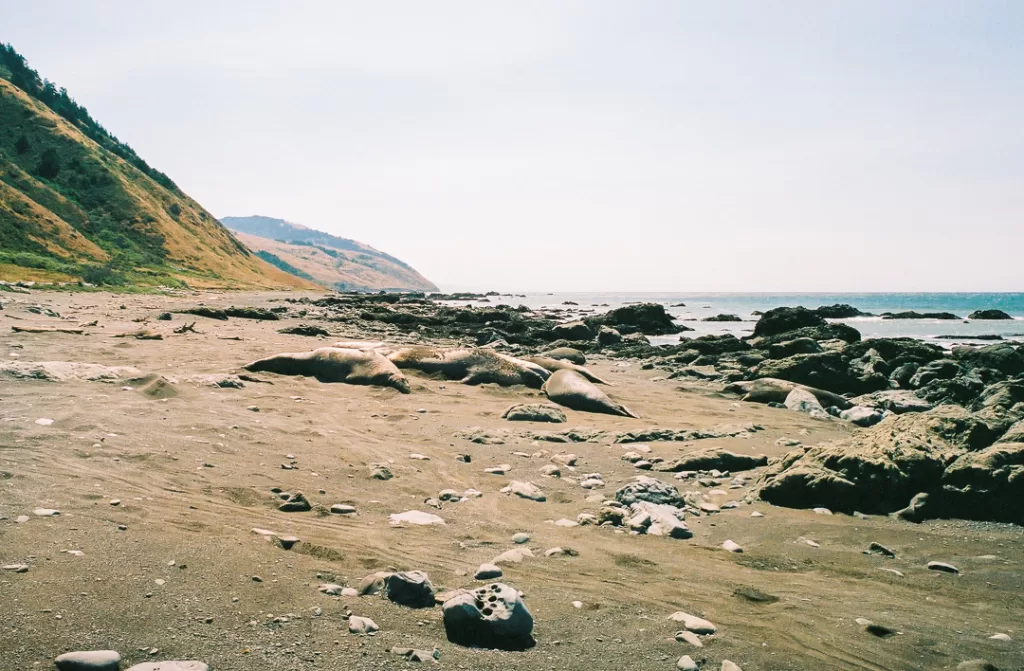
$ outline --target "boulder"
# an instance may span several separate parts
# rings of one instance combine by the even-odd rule
[[[861,316],[872,316],[871,313],[866,313],[848,304],[836,304],[829,306],[821,306],[812,311],[823,318],[830,319],[844,319]]]
[[[734,314],[723,314],[725,313],[703,318],[701,321],[706,322],[743,322],[742,318]]]
[[[591,340],[596,336],[593,328],[583,321],[573,321],[555,325],[551,330],[557,338],[575,341]]]
[[[639,303],[620,307],[603,314],[589,317],[586,321],[593,326],[604,325],[615,327],[630,326],[640,333],[648,335],[663,335],[679,333],[681,329],[675,324],[672,317],[661,304],[649,303]],[[625,332],[621,327],[620,332]]]
[[[949,380],[955,378],[961,371],[959,364],[955,361],[948,359],[938,359],[920,366],[909,381],[909,387],[913,389],[919,388],[935,380]]]
[[[952,353],[954,358],[966,367],[994,369],[1005,375],[1018,375],[1024,372],[1024,355],[1019,347],[1006,342],[977,348],[965,346],[954,347]]]
[[[1024,525],[1024,442],[1001,442],[985,449],[960,456],[946,469],[942,476],[941,508],[939,512],[941,516],[992,521],[1001,521]]]
[[[617,330],[607,326],[602,326],[598,329],[597,338],[598,343],[603,346],[609,346],[619,344],[622,340],[622,334]]]
[[[567,422],[567,415],[557,406],[550,404],[540,404],[524,403],[514,405],[505,410],[501,418],[511,421],[526,421],[560,423]]]
[[[421,571],[410,571],[391,574],[386,579],[386,596],[390,601],[413,608],[426,608],[435,606],[434,591],[428,575]]]
[[[751,344],[738,338],[734,334],[704,335],[696,338],[686,338],[680,337],[680,343],[679,347],[684,349],[676,354],[675,361],[681,363],[692,363],[700,355],[720,355],[726,353],[750,351]],[[696,356],[685,354],[689,350],[696,352]]]
[[[768,311],[763,314],[755,326],[754,336],[769,336],[792,331],[806,327],[826,326],[827,323],[824,318],[812,311],[802,307],[780,307]]]
[[[683,500],[676,488],[672,485],[648,476],[637,476],[632,483],[626,485],[616,491],[615,499],[621,503],[628,506],[636,502],[641,501],[657,504],[666,504],[672,506],[682,505]]]
[[[1004,410],[1008,410],[1017,404],[1024,402],[1024,379],[1015,379],[995,383],[985,388],[974,401],[974,407],[979,408],[1000,408]]]
[[[888,379],[880,375],[861,376],[850,364],[848,359],[841,353],[832,350],[819,353],[794,355],[783,359],[766,361],[759,365],[752,374],[756,378],[777,378],[838,393],[846,393],[861,394],[888,388],[889,384]]]
[[[923,364],[946,356],[944,351],[941,347],[912,338],[875,338],[852,344],[847,347],[844,353],[852,358],[859,358],[873,349],[887,362],[894,368],[908,362]]]
[[[822,352],[823,349],[816,340],[806,337],[803,337],[772,344],[768,348],[768,358],[775,359],[782,359],[797,354],[810,354]]]
[[[691,539],[693,535],[684,520],[684,514],[682,510],[671,505],[650,503],[646,501],[637,501],[630,505],[631,516],[623,522],[632,529],[654,536],[664,536],[677,539]]]
[[[405,524],[420,525],[446,525],[445,520],[436,515],[420,511],[411,510],[401,513],[391,514],[389,517],[389,523],[393,526],[397,526]]]
[[[882,313],[881,317],[887,320],[904,319],[914,319],[957,320],[961,319],[957,315],[947,312],[923,313],[919,313],[915,311],[905,311],[896,313],[888,312]]]
[[[508,485],[500,490],[503,493],[517,496],[517,497],[540,502],[546,501],[546,497],[541,489],[531,482],[515,481],[511,481]]]
[[[55,663],[57,671],[119,671],[121,657],[118,652],[111,650],[95,650],[93,651],[80,651],[64,653],[55,659]]]
[[[312,507],[310,503],[303,494],[302,492],[295,492],[283,503],[277,507],[281,512],[303,512],[311,510]]]
[[[969,314],[967,318],[970,320],[1011,320],[1014,318],[1004,311],[996,309],[986,309],[984,310],[977,310]]]
[[[443,603],[443,620],[448,640],[459,645],[474,647],[509,650],[523,650],[534,646],[535,642],[532,636],[533,619],[517,590],[502,583],[494,583],[473,591],[462,591]]]
[[[852,400],[856,405],[874,407],[883,411],[887,411],[897,414],[902,414],[910,412],[924,412],[930,410],[933,405],[917,396],[914,392],[907,390],[884,390],[856,397]]]
[[[827,349],[842,349],[847,345],[861,340],[861,333],[853,327],[840,322],[816,326],[809,326],[776,334],[753,337],[749,337],[747,341],[754,347],[764,349],[774,344],[801,338],[809,338],[818,342]],[[830,347],[825,347],[824,343],[830,343]]]

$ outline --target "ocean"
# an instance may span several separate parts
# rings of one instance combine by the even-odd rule
[[[534,309],[564,309],[573,311],[573,315],[593,314],[631,303],[650,302],[663,304],[678,322],[695,330],[681,335],[692,337],[709,334],[734,333],[737,337],[751,333],[757,318],[753,313],[783,306],[801,306],[813,308],[825,305],[846,304],[870,313],[915,311],[921,313],[950,312],[961,318],[956,320],[889,320],[878,317],[861,317],[839,320],[859,330],[864,338],[885,337],[911,337],[931,341],[948,347],[958,343],[991,344],[991,339],[979,339],[978,336],[998,336],[1006,340],[1024,342],[1024,293],[668,293],[650,293],[571,292],[567,293],[532,293],[491,296],[488,303],[468,302],[480,305],[492,304],[525,305]],[[965,317],[974,310],[999,309],[1012,316],[1013,320],[968,321]],[[703,322],[703,318],[719,314],[735,314],[745,321],[739,322]],[[679,336],[652,337],[652,343],[661,344],[677,341]]]

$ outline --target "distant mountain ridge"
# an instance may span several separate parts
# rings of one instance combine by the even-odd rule
[[[437,291],[437,287],[409,265],[397,258],[358,241],[329,234],[281,219],[256,215],[245,217],[222,217],[220,221],[256,255],[283,270],[337,290],[366,289],[376,290]]]
[[[194,200],[99,124],[61,88],[39,76],[10,45],[0,44],[0,279],[79,280],[108,285],[183,285],[215,288],[316,288],[312,283],[281,270],[255,256]]]

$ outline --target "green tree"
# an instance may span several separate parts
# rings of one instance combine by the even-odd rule
[[[56,150],[52,147],[45,150],[42,155],[37,171],[38,175],[46,179],[52,179],[56,177],[60,170],[60,166],[59,157]]]
[[[17,154],[21,155],[25,153],[29,150],[30,146],[28,139],[23,133],[16,142],[15,147]]]

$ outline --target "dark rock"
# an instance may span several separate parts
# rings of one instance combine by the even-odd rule
[[[169,321],[173,319],[172,314],[169,312],[163,312],[158,315],[157,319],[163,321]]]
[[[807,327],[827,326],[827,322],[819,315],[802,307],[781,307],[765,312],[755,326],[754,336],[770,336],[788,332]]]
[[[577,349],[566,347],[557,347],[543,353],[544,356],[555,359],[566,360],[578,365],[583,365],[587,362],[585,355]]]
[[[960,371],[960,366],[956,362],[949,359],[939,359],[920,366],[915,374],[909,381],[909,387],[915,389],[923,386],[934,380],[946,380],[953,379]]]
[[[429,608],[435,605],[434,591],[428,575],[421,571],[409,571],[390,574],[385,580],[386,584],[385,593],[390,601],[412,608]]]
[[[689,454],[672,461],[662,462],[656,465],[656,470],[666,472],[696,471],[700,470],[739,471],[748,470],[767,465],[768,461],[767,457],[763,455],[751,455],[739,454],[720,448],[711,448]]]
[[[493,583],[477,590],[458,593],[443,603],[443,621],[449,641],[465,646],[506,650],[525,650],[536,645],[532,635],[533,619],[517,590],[502,583]]]
[[[700,321],[707,322],[741,322],[744,320],[735,314],[720,314],[704,318]]]
[[[279,510],[283,512],[303,512],[311,510],[312,507],[310,503],[301,492],[296,492],[290,496],[287,500],[278,507]]]
[[[891,558],[895,558],[896,556],[895,552],[894,552],[885,546],[876,542],[872,542],[869,547],[868,552],[882,555]]]
[[[977,348],[963,346],[954,348],[952,353],[954,358],[964,366],[988,368],[996,370],[1006,375],[1016,375],[1024,373],[1024,355],[1019,348],[1006,342]]]
[[[923,364],[938,359],[945,358],[946,354],[941,347],[911,338],[873,338],[849,345],[843,353],[852,358],[860,358],[873,349],[894,368],[908,362]]]
[[[284,334],[293,334],[305,336],[326,336],[330,335],[329,331],[318,326],[305,324],[299,324],[301,325],[292,326],[280,329],[278,332]]]
[[[766,348],[773,344],[801,338],[810,338],[816,341],[840,340],[849,343],[854,343],[861,340],[861,333],[853,327],[840,322],[828,323],[821,326],[810,326],[767,336],[748,337],[747,341],[755,348]]]
[[[972,660],[968,660],[960,663],[956,666],[956,671],[1000,671],[999,667],[983,659],[976,659]]]
[[[57,657],[55,661],[56,669],[60,671],[119,671],[121,657],[116,651],[108,650],[94,650],[92,651],[84,651],[68,652]]]
[[[973,320],[1011,320],[1014,318],[1005,312],[997,309],[989,309],[987,310],[977,310],[968,315],[968,319]]]
[[[812,311],[821,317],[828,319],[843,319],[861,316],[872,316],[872,314],[863,312],[853,306],[846,304],[836,304],[829,306],[821,306]]]
[[[601,326],[598,331],[597,338],[599,344],[603,346],[608,346],[618,344],[622,339],[621,333],[615,329],[607,326]]]
[[[846,393],[861,394],[884,389],[889,387],[888,379],[880,375],[859,376],[842,353],[827,351],[821,353],[793,355],[784,359],[768,360],[758,366],[753,375],[758,378],[777,378],[838,393]]]
[[[891,320],[896,319],[925,319],[948,320],[957,320],[961,318],[956,315],[948,312],[926,313],[920,313],[913,311],[905,311],[896,313],[886,312],[881,315],[883,319]]]
[[[750,351],[751,345],[732,334],[722,334],[720,335],[709,335],[696,338],[680,338],[680,346],[696,352],[700,355],[719,355],[724,353]]]
[[[951,403],[959,405],[969,405],[984,389],[985,383],[974,375],[961,375],[949,380],[939,379],[934,380],[916,390],[916,394],[925,400],[937,405],[944,403]]]
[[[628,305],[612,310],[607,313],[587,318],[587,322],[594,326],[601,325],[616,327],[622,332],[621,325],[636,327],[642,333],[648,335],[662,335],[679,333],[680,329],[674,322],[671,316],[662,304],[648,303]]]
[[[883,390],[851,399],[855,404],[870,406],[897,414],[903,414],[909,412],[924,412],[930,410],[934,405],[917,396],[914,392],[907,390]]]
[[[809,354],[822,352],[822,348],[815,339],[804,337],[777,343],[770,345],[768,349],[768,358],[775,359],[781,359],[798,354]]]
[[[592,340],[595,336],[595,332],[588,324],[583,321],[574,321],[556,325],[551,329],[557,338],[563,338],[569,340]]]
[[[982,450],[962,455],[948,467],[942,477],[942,517],[999,521],[1024,524],[1024,443],[1005,443],[1001,442]]]
[[[889,378],[897,387],[906,389],[910,387],[910,382],[920,367],[920,364],[913,362],[907,362],[895,368],[890,374]]]

